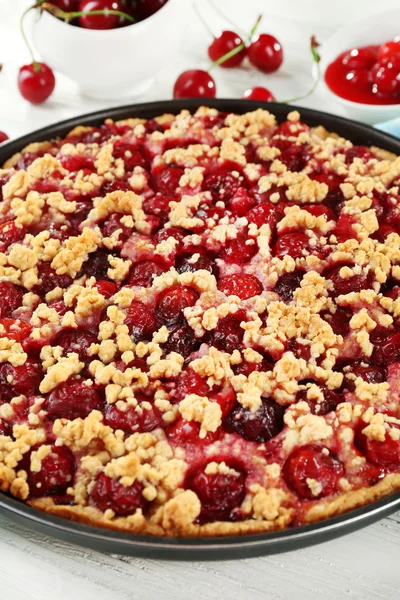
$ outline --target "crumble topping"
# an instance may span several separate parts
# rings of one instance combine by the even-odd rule
[[[270,112],[260,109],[241,115],[225,114],[203,106],[195,114],[163,115],[153,119],[108,120],[99,127],[77,127],[63,139],[31,144],[9,159],[0,171],[0,489],[37,508],[88,523],[153,535],[204,536],[270,531],[325,518],[400,489],[400,418],[398,389],[400,378],[400,158],[382,149],[357,146],[320,126],[310,129],[293,110],[281,125]]]

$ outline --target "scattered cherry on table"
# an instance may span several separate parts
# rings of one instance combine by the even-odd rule
[[[9,139],[9,137],[5,132],[1,131],[0,132],[0,144],[4,142]]]
[[[208,56],[213,62],[217,61],[230,52],[242,44],[243,44],[242,38],[235,32],[228,30],[220,31],[208,48]],[[241,65],[246,55],[246,49],[244,46],[243,49],[233,56],[221,63],[220,66],[224,68],[233,68]]]
[[[194,69],[185,71],[179,76],[174,85],[173,94],[174,99],[193,98],[199,97],[208,98],[214,98],[216,95],[216,85],[214,80],[208,72],[200,69]]]
[[[263,33],[256,36],[248,48],[248,57],[252,65],[261,71],[268,74],[277,71],[283,63],[283,50],[279,41],[273,36],[269,34]]]
[[[243,99],[251,100],[255,101],[272,102],[276,101],[275,97],[267,88],[259,86],[260,87],[249,88],[251,89],[246,90],[243,96]]]
[[[33,104],[39,104],[45,101],[52,93],[55,87],[55,77],[51,68],[44,63],[32,62],[33,63],[21,67],[18,76],[18,85],[21,95],[27,100]]]

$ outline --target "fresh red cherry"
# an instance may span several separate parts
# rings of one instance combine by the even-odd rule
[[[255,101],[272,102],[276,101],[275,97],[267,88],[261,87],[255,87],[247,90],[246,91],[243,96],[243,99],[251,100]]]
[[[9,137],[5,132],[1,131],[0,132],[0,144],[9,139]]]
[[[395,55],[385,57],[373,67],[371,72],[373,80],[379,92],[392,94],[400,92],[400,54],[393,54]]]
[[[53,92],[56,83],[54,74],[51,68],[44,63],[34,62],[30,64],[22,66],[20,69],[18,77],[18,85],[21,95],[27,100],[33,104],[39,104],[45,101]]]
[[[79,0],[52,0],[52,4],[57,7],[66,12],[77,11],[79,6]]]
[[[382,61],[385,57],[391,57],[396,54],[400,54],[400,35],[393,40],[387,42],[381,45],[379,49],[378,56],[378,62]]]
[[[278,40],[273,36],[268,34],[259,34],[250,45],[248,49],[248,56],[251,63],[260,70],[265,73],[272,73],[279,69],[283,61],[283,52],[282,47]]]
[[[184,72],[179,76],[174,85],[173,94],[174,99],[191,98],[201,97],[208,98],[212,98],[216,96],[216,85],[214,80],[208,72],[198,69],[192,69]]]
[[[110,10],[125,12],[120,0],[81,0],[79,7],[80,12],[98,11],[100,10],[105,11],[104,14],[81,15],[79,18],[79,22],[82,28],[101,30],[113,29],[119,26],[120,18],[117,14],[108,14]]]
[[[168,0],[137,0],[136,5],[137,3],[137,16],[138,20],[143,20],[151,16],[157,12],[166,4]]]
[[[233,31],[225,30],[226,31],[219,32],[217,36],[208,48],[208,57],[214,62],[216,61],[242,44],[244,43],[241,37]],[[221,67],[226,68],[230,68],[237,67],[241,65],[246,55],[246,48],[244,47],[239,52],[227,60],[220,64]]]

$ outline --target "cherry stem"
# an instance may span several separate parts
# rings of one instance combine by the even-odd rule
[[[196,14],[196,15],[202,24],[205,29],[212,38],[215,39],[215,35],[204,18],[199,9],[196,2],[193,3],[193,8]]]
[[[207,72],[209,72],[216,67],[220,65],[243,50],[253,37],[263,17],[264,16],[260,15],[255,23],[248,36],[247,41],[243,42],[233,49],[212,63]]]
[[[31,56],[34,69],[35,73],[36,72],[40,71],[40,64],[36,61],[34,53],[31,45],[27,37],[24,27],[24,21],[26,16],[31,10],[41,6],[42,2],[39,2],[34,5],[27,8],[23,13],[20,20],[20,28],[22,37],[27,48]]]
[[[132,23],[136,23],[136,20],[131,16],[121,11],[110,9],[97,10],[89,11],[78,11],[66,12],[50,3],[46,2],[41,4],[41,8],[47,11],[54,16],[62,19],[67,22],[71,21],[75,18],[82,16],[101,15],[113,15],[121,17],[131,22]]]
[[[233,26],[235,30],[236,30],[240,31],[242,35],[246,35],[248,33],[241,27],[237,26],[237,24],[232,21],[229,16],[224,13],[212,0],[207,0],[209,4],[218,15]]]
[[[321,78],[321,74],[320,57],[316,49],[319,44],[315,40],[314,36],[312,36],[311,41],[310,47],[313,61],[316,66],[316,74],[314,78],[314,82],[310,89],[305,93],[298,96],[279,102],[285,104],[289,104],[303,100],[312,95],[315,91],[319,83]]]

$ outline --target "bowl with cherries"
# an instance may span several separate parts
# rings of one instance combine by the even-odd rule
[[[371,16],[338,31],[322,48],[322,59],[321,64],[326,92],[343,107],[350,117],[370,123],[377,123],[400,116],[400,8]]]
[[[143,92],[161,69],[173,60],[178,48],[184,19],[178,17],[186,4],[184,0],[52,0],[41,2],[36,10],[40,11],[40,17],[33,20],[33,42],[42,59],[58,71],[76,82],[84,95],[105,99],[117,99],[128,95],[133,96]]]

